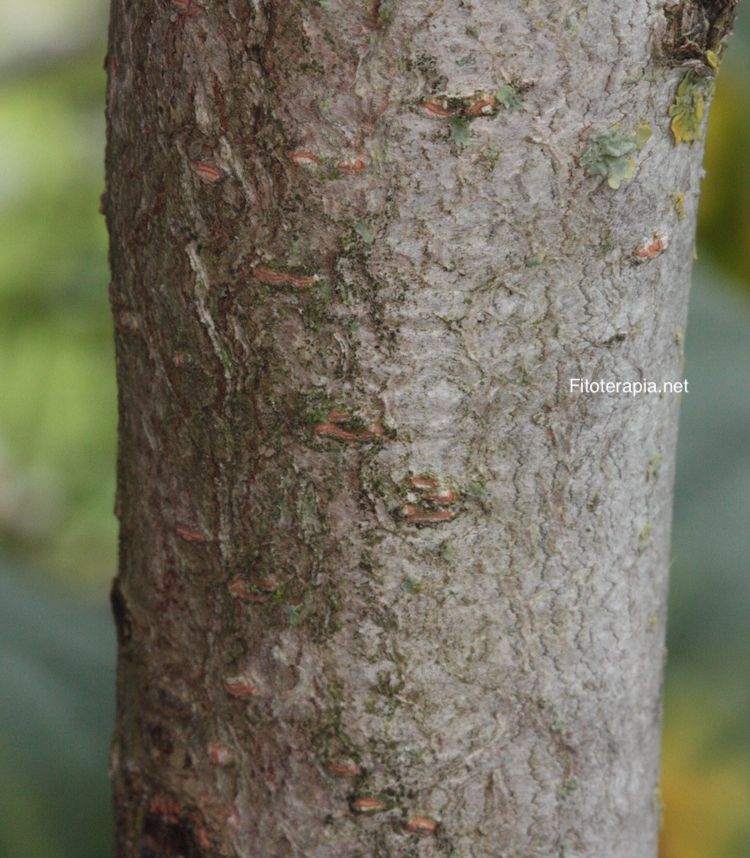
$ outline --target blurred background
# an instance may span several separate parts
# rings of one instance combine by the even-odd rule
[[[0,854],[9,858],[106,858],[112,854],[107,757],[114,703],[114,636],[105,602],[116,561],[116,528],[113,516],[116,398],[107,288],[106,234],[98,208],[103,181],[105,53],[107,5],[103,0],[1,0],[0,21],[0,650]],[[660,858],[749,858],[750,849],[750,639],[748,633],[750,534],[750,9],[746,3],[721,72],[710,124],[686,362],[690,391],[682,406],[676,494],[662,790],[664,821]]]

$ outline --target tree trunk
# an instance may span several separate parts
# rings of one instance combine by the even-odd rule
[[[679,396],[571,392],[569,379],[679,381],[700,166],[702,105],[710,96],[711,64],[729,23],[715,23],[720,4],[685,2],[680,10],[712,12],[711,29],[687,41],[685,22],[641,0],[463,2],[304,0],[113,0],[109,58],[108,214],[119,387],[121,562],[112,597],[119,633],[118,721],[113,751],[118,856],[241,856],[247,858],[414,856],[649,858],[657,851],[660,700],[673,462]]]

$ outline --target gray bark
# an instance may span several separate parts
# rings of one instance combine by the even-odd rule
[[[108,213],[120,397],[119,511],[122,567],[112,594],[120,641],[117,730],[112,753],[120,857],[148,856],[420,856],[648,858],[657,852],[660,699],[677,396],[571,395],[569,378],[679,380],[702,145],[674,145],[668,112],[686,68],[654,51],[666,21],[657,5],[641,0],[596,0],[589,3],[293,0],[113,3],[109,60]],[[637,174],[616,191],[580,164],[591,142],[617,122],[624,135],[647,123],[654,134],[637,152]],[[684,193],[684,219],[674,205]]]

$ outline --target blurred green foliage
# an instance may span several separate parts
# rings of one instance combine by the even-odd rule
[[[699,213],[698,242],[701,250],[709,253],[714,261],[730,279],[734,287],[748,292],[750,288],[750,159],[747,155],[750,144],[750,38],[748,34],[746,51],[729,52],[726,68],[721,70],[714,103],[711,111],[704,163],[706,171]],[[729,61],[740,54],[734,62]]]
[[[116,529],[113,515],[116,404],[111,326],[107,301],[106,235],[98,204],[103,185],[105,0],[6,0],[0,8],[0,470],[0,546],[12,561],[0,559],[0,815],[11,822],[0,827],[0,854],[14,858],[104,858],[111,853],[106,756],[113,706],[113,635],[102,601],[115,567]],[[666,806],[660,858],[746,858],[750,853],[750,692],[745,676],[750,653],[745,612],[750,600],[748,513],[750,506],[750,455],[745,437],[750,421],[747,382],[750,350],[750,160],[746,156],[750,132],[750,9],[746,9],[722,69],[710,123],[698,240],[700,254],[686,347],[690,394],[684,398],[677,473],[662,796]],[[35,571],[25,579],[9,568],[10,562]]]
[[[62,66],[31,73],[0,88],[0,162],[5,166],[0,179],[0,327],[0,532],[3,544],[34,567],[74,583],[105,582],[114,569],[115,525],[111,513],[114,484],[115,394],[112,337],[107,301],[106,232],[97,208],[103,185],[103,75],[100,50],[73,58]]]

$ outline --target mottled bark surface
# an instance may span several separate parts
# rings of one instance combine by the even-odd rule
[[[260,0],[114,1],[109,59],[108,215],[120,394],[121,569],[113,594],[120,644],[117,727],[113,755],[119,856],[241,856],[245,858],[412,856],[652,858],[659,818],[657,771],[676,396],[571,395],[568,378],[679,380],[700,164],[700,144],[675,146],[667,112],[686,69],[654,49],[666,22],[657,4],[638,0],[567,2]],[[632,179],[615,191],[579,163],[593,139],[616,123],[629,135],[642,123],[653,127]]]

